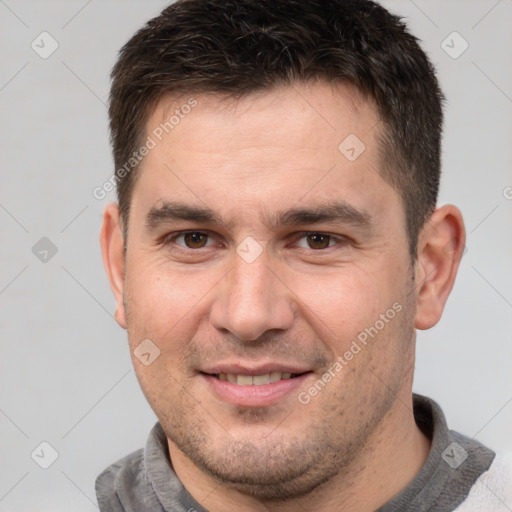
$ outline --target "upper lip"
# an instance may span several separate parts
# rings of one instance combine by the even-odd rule
[[[262,375],[274,372],[300,374],[311,371],[312,369],[299,364],[272,362],[261,364],[236,362],[238,363],[220,363],[200,369],[201,372],[213,375],[222,374],[220,373],[253,376]]]

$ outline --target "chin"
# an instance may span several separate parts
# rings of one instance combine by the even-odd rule
[[[250,435],[243,440],[238,440],[230,433],[223,432],[223,436],[207,443],[205,438],[174,435],[172,441],[198,468],[220,484],[263,502],[277,502],[298,498],[310,493],[336,475],[341,468],[348,465],[355,455],[346,451],[343,457],[331,446],[319,445],[317,437],[304,434],[299,437],[284,433],[277,434],[278,430],[265,428],[260,435]],[[309,432],[305,427],[302,432]]]

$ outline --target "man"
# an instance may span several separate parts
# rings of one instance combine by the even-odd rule
[[[101,237],[104,262],[117,304],[116,320],[128,333],[134,366],[143,391],[158,418],[145,447],[106,469],[95,484],[101,511],[396,511],[507,510],[509,474],[490,449],[449,429],[438,405],[428,398],[412,395],[416,329],[428,329],[438,322],[454,282],[466,238],[460,210],[451,205],[436,208],[439,181],[442,94],[427,57],[399,19],[369,0],[298,0],[180,0],[166,9],[125,44],[113,72],[110,115],[119,204],[106,207]]]

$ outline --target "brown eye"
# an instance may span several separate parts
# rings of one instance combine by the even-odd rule
[[[203,248],[207,243],[208,235],[198,232],[191,232],[183,234],[183,238],[186,246],[193,249]]]
[[[332,238],[328,235],[317,233],[307,235],[307,239],[308,245],[311,249],[324,249],[328,247]]]

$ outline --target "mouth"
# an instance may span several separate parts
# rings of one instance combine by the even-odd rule
[[[265,407],[282,403],[286,400],[295,398],[307,381],[314,376],[313,371],[302,371],[296,367],[293,371],[284,371],[292,368],[268,369],[260,369],[250,370],[246,368],[224,368],[198,373],[216,398],[239,407]]]
[[[271,372],[258,375],[251,375],[231,373],[225,373],[213,374],[212,376],[222,381],[226,381],[241,386],[260,386],[295,378],[310,372],[297,373],[273,371]]]

